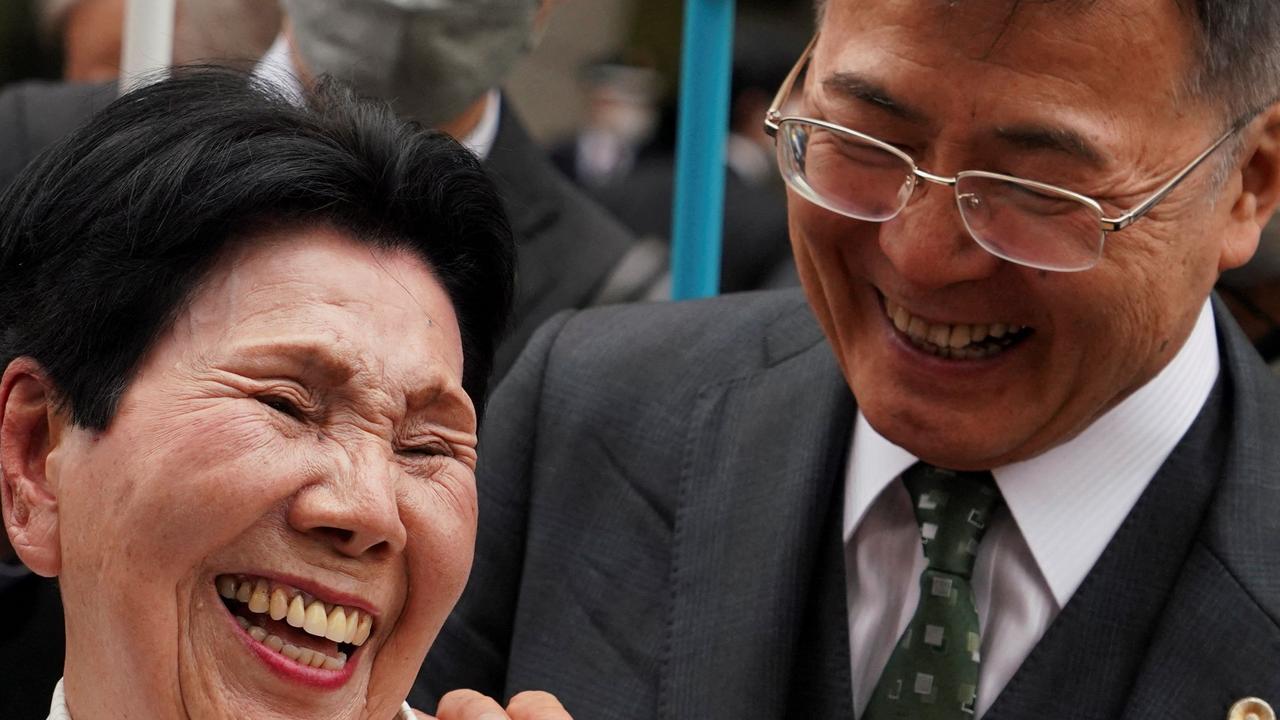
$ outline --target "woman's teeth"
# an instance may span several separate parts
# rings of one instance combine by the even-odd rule
[[[931,323],[913,315],[903,307],[884,297],[885,313],[897,329],[905,335],[915,346],[936,355],[954,359],[978,359],[995,355],[1022,337],[1027,327],[1001,323],[983,324],[943,324]]]
[[[368,640],[372,629],[372,617],[365,611],[334,604],[327,604],[288,586],[273,583],[261,578],[239,578],[224,574],[216,579],[217,591],[222,598],[243,604],[249,613],[268,616],[271,620],[281,621],[310,635],[338,643],[359,647]],[[347,653],[338,652],[336,657],[289,643],[236,614],[237,619],[255,640],[301,664],[328,669],[339,669],[345,664]]]
[[[235,616],[236,621],[254,640],[296,662],[315,668],[330,670],[340,670],[345,666],[348,656],[343,652],[338,652],[335,658],[321,652],[287,643],[276,635],[268,633],[265,629],[252,624],[242,616]]]

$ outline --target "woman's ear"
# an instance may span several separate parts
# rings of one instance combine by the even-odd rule
[[[1218,269],[1224,271],[1245,264],[1256,250],[1260,233],[1280,205],[1280,103],[1269,107],[1242,131],[1247,152],[1241,159],[1238,171],[1239,192],[1233,198],[1230,227],[1223,238],[1223,250]]]
[[[57,478],[51,475],[48,459],[64,433],[66,420],[57,407],[55,388],[44,369],[33,358],[21,357],[11,362],[0,379],[0,500],[4,526],[14,550],[25,565],[37,574],[49,577],[58,575],[61,567],[57,489]]]

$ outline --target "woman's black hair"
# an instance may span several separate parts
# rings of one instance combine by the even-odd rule
[[[447,136],[398,119],[384,104],[359,99],[335,84],[323,84],[301,104],[239,71],[197,66],[123,96],[30,164],[0,197],[0,370],[20,355],[34,358],[50,375],[76,425],[102,430],[109,425],[120,397],[146,352],[182,309],[226,245],[264,225],[330,224],[373,246],[404,248],[421,256],[448,293],[460,323],[464,356],[464,389],[482,409],[496,344],[507,321],[513,296],[514,246],[499,196],[475,157]]]

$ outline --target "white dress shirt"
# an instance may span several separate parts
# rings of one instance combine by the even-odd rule
[[[50,709],[50,713],[47,720],[72,720],[65,698],[63,679],[60,679],[55,687]],[[401,704],[396,720],[416,720],[416,716],[407,701]]]
[[[1157,471],[1199,414],[1220,370],[1215,324],[1210,304],[1206,301],[1190,337],[1168,365],[1156,376],[1073,439],[1034,458],[991,471],[1007,505],[995,514],[981,543],[972,578],[982,639],[976,717],[984,714],[1081,583]],[[899,476],[918,459],[877,433],[859,411],[848,463],[843,516],[854,710],[860,718],[897,641],[910,622],[919,598],[918,578],[926,563],[911,500]]]
[[[301,103],[303,93],[297,70],[294,64],[286,37],[280,33],[266,53],[254,68],[253,76],[268,82],[286,93],[296,102]],[[484,113],[475,128],[458,141],[482,160],[486,160],[493,148],[499,128],[501,103],[501,93],[495,89],[488,92],[485,97],[486,103]]]

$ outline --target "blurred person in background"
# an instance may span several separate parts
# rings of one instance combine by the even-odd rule
[[[283,0],[285,30],[258,68],[285,86],[326,74],[348,84],[360,94],[387,100],[398,113],[450,133],[477,154],[500,186],[516,237],[518,260],[516,301],[510,334],[497,353],[496,374],[501,377],[537,327],[560,310],[640,297],[653,278],[627,274],[626,258],[632,247],[632,235],[556,170],[541,147],[528,135],[514,107],[498,88],[514,64],[536,44],[557,0]]]
[[[279,30],[280,12],[273,0],[176,0],[173,63],[179,65],[216,59],[254,62],[268,47]],[[37,0],[42,29],[50,44],[61,47],[63,56],[63,80],[80,83],[97,83],[117,80],[120,68],[126,0]]]
[[[41,23],[47,41],[64,49],[64,82],[30,81],[13,84],[0,90],[0,190],[39,152],[74,129],[117,97],[125,0],[38,0]],[[173,60],[178,65],[201,61],[213,61],[232,66],[251,67],[271,43],[280,28],[280,11],[274,0],[176,0]]]
[[[39,30],[38,15],[34,0],[10,0],[0,3],[0,89],[12,82],[41,78],[50,79],[58,77],[59,63],[54,48],[49,47]]]
[[[773,141],[764,133],[760,121],[778,85],[782,82],[796,53],[804,46],[805,38],[758,17],[746,17],[737,22],[730,92],[729,134],[725,151],[726,166],[721,273],[721,292],[731,292],[796,285],[797,281],[788,242],[784,187],[775,165]],[[675,192],[674,111],[669,109],[660,137],[642,153],[629,174],[620,174],[592,188],[596,198],[640,238],[660,238],[669,244]]]
[[[582,85],[587,105],[585,117],[579,130],[571,137],[553,145],[549,155],[561,172],[589,191],[596,191],[624,181],[633,171],[638,155],[653,138],[659,118],[657,103],[659,95],[659,78],[653,69],[617,62],[594,63],[583,71]]]
[[[525,130],[515,111],[497,88],[515,62],[534,46],[556,0],[286,0],[284,30],[257,64],[256,74],[295,92],[325,73],[351,85],[359,93],[389,101],[400,114],[448,132],[478,154],[499,184],[516,234],[519,259],[516,306],[510,334],[498,351],[497,372],[499,378],[539,324],[560,310],[641,297],[657,272],[650,263],[625,263],[633,245],[630,233],[570,183],[555,168]],[[115,97],[115,85],[23,84],[0,93],[0,188],[42,148],[65,134]],[[406,42],[387,42],[387,38],[406,38]],[[180,29],[178,38],[191,35]],[[225,7],[261,7],[256,4]]]

